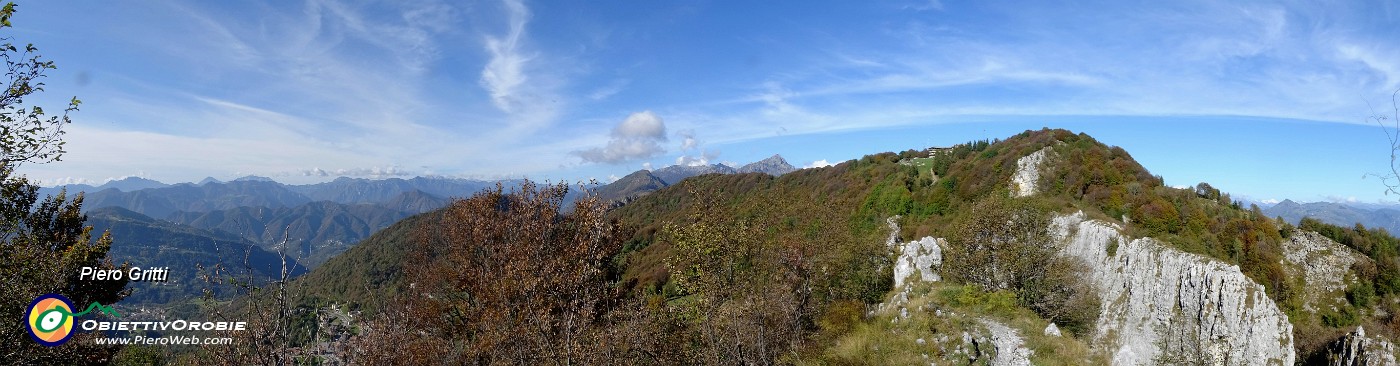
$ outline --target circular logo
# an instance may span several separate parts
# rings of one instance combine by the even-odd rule
[[[26,310],[25,317],[31,337],[37,342],[45,346],[53,347],[65,343],[73,334],[74,320],[72,315],[73,307],[71,300],[62,295],[54,294],[46,294],[35,299]]]

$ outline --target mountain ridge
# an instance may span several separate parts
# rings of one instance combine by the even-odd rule
[[[768,158],[745,165],[737,169],[723,164],[699,165],[674,165],[654,170],[642,169],[631,173],[613,182],[595,189],[601,199],[619,206],[649,193],[693,177],[708,174],[746,174],[753,173],[780,176],[799,170],[792,166],[778,153]]]
[[[1320,202],[1300,203],[1287,199],[1262,210],[1265,214],[1271,217],[1280,217],[1292,224],[1298,224],[1303,217],[1310,217],[1326,223],[1346,227],[1354,226],[1359,223],[1369,228],[1383,228],[1392,233],[1400,233],[1400,209],[1384,207],[1368,208],[1356,205],[1334,202]]]
[[[97,232],[110,232],[114,240],[108,256],[116,263],[129,262],[134,266],[146,268],[165,267],[170,268],[170,276],[166,282],[131,282],[133,293],[123,304],[164,304],[195,299],[207,288],[221,294],[219,287],[200,281],[200,276],[212,273],[219,265],[225,270],[238,270],[247,267],[258,281],[265,281],[279,275],[282,268],[282,258],[234,235],[195,228],[160,220],[118,207],[106,207],[88,212],[88,224]],[[307,270],[293,258],[287,258],[292,276],[300,275]]]

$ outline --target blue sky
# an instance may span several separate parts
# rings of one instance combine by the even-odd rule
[[[309,183],[347,176],[380,178],[437,175],[477,178],[525,177],[557,180],[610,179],[644,167],[721,162],[744,164],[777,153],[800,166],[855,159],[864,154],[1008,136],[1025,129],[1068,128],[1124,148],[1173,186],[1206,181],[1248,199],[1391,201],[1379,180],[1362,175],[1388,170],[1388,144],[1381,130],[1367,120],[1372,108],[1385,112],[1400,75],[1400,4],[1380,1],[1331,4],[1234,2],[1081,2],[1072,6],[1035,2],[720,2],[358,1],[316,0],[252,2],[23,2],[7,35],[36,45],[61,68],[50,73],[48,93],[28,101],[56,109],[73,94],[86,101],[68,132],[69,152],[61,163],[24,166],[21,172],[48,184],[103,181],[133,175],[171,182],[259,175],[291,183]]]

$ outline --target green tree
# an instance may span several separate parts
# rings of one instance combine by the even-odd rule
[[[15,172],[24,163],[46,163],[59,160],[64,151],[63,126],[69,122],[68,113],[77,110],[79,101],[73,97],[62,115],[50,116],[41,107],[24,105],[24,99],[44,90],[45,73],[56,68],[54,63],[43,59],[34,45],[16,46],[11,37],[0,38],[0,54],[7,66],[8,87],[0,96],[0,364],[86,364],[107,362],[119,348],[96,345],[91,339],[98,334],[86,333],[77,335],[59,347],[44,347],[31,340],[22,318],[29,303],[39,295],[55,292],[69,297],[80,308],[91,303],[112,304],[126,296],[125,281],[78,281],[79,268],[117,269],[106,255],[112,243],[111,237],[104,233],[94,240],[91,226],[85,226],[86,216],[81,213],[82,195],[77,195],[70,200],[64,193],[42,199],[38,197],[38,186]],[[0,29],[9,28],[17,7],[10,2],[0,9]]]
[[[803,251],[802,243],[794,242],[786,244],[767,240],[761,228],[744,219],[733,218],[711,201],[695,212],[689,224],[666,223],[658,238],[672,246],[674,252],[664,261],[672,282],[682,297],[670,302],[671,310],[692,328],[692,344],[703,363],[716,365],[771,364],[788,350],[798,348],[811,321],[812,281],[810,253]]]

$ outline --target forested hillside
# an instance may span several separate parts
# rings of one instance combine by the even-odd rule
[[[96,231],[110,233],[114,236],[125,238],[141,238],[115,241],[108,253],[114,261],[131,263],[151,267],[150,262],[177,269],[167,282],[131,282],[132,294],[124,301],[123,305],[162,305],[200,298],[206,289],[213,290],[215,295],[223,295],[218,288],[205,281],[202,277],[213,274],[220,268],[246,275],[243,279],[261,283],[273,278],[282,270],[283,258],[272,252],[264,250],[255,243],[228,234],[197,229],[157,220],[131,211],[113,207],[90,211],[87,219]],[[287,258],[290,273],[297,276],[307,270],[293,258]]]
[[[1340,356],[1332,351],[1356,338],[1355,327],[1363,324],[1376,344],[1397,335],[1395,316],[1396,240],[1383,233],[1333,227],[1309,221],[1297,228],[1274,220],[1202,182],[1192,189],[1169,188],[1122,149],[1064,130],[1029,131],[1004,140],[975,141],[940,150],[874,154],[825,168],[799,170],[779,177],[763,174],[711,174],[692,177],[616,208],[596,198],[580,199],[562,211],[568,186],[535,186],[489,191],[396,224],[295,282],[291,292],[300,315],[333,306],[363,318],[335,334],[319,334],[325,327],[303,328],[287,347],[327,338],[299,357],[374,360],[449,358],[484,363],[530,363],[554,360],[612,364],[861,363],[876,359],[899,364],[919,355],[946,360],[1020,356],[1036,363],[1071,364],[1234,357],[1224,351],[1247,345],[1264,347],[1274,360],[1320,362]],[[1141,286],[1193,286],[1202,298],[1219,298],[1256,318],[1250,323],[1207,326],[1209,303],[1181,301],[1175,316],[1193,318],[1179,330],[1117,333],[1137,309],[1103,284],[1124,279]],[[1106,340],[1133,336],[1157,340],[1142,345],[1149,355],[1125,356]],[[1101,267],[1129,262],[1154,266],[1155,275],[1122,277]],[[1352,249],[1351,266],[1321,276],[1308,262],[1338,261]],[[1281,339],[1229,332],[1282,322]],[[901,284],[894,276],[929,270],[942,280]],[[1007,341],[1012,333],[1021,348],[966,348],[978,341]],[[934,261],[905,258],[914,246],[939,253]],[[1228,286],[1247,288],[1248,298],[1226,293]],[[947,317],[954,312],[982,320],[967,322]],[[304,326],[318,322],[305,317],[286,320]],[[1173,274],[1202,272],[1213,281]],[[1200,347],[1218,338],[1222,348]],[[927,236],[920,244],[897,244]]]

